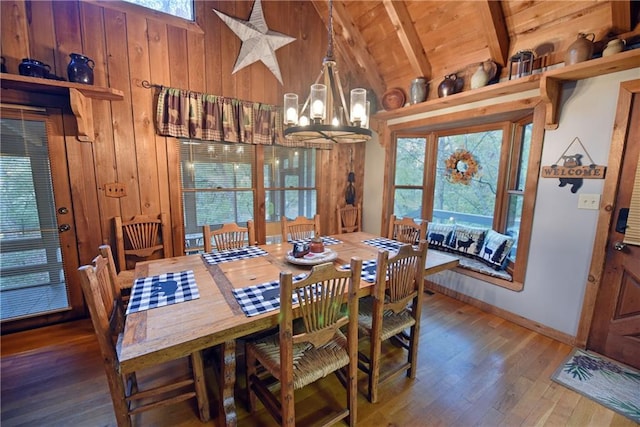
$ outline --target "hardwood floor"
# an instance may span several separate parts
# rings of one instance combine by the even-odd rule
[[[362,394],[359,398],[358,426],[539,426],[637,426],[634,422],[550,380],[551,374],[570,352],[570,347],[446,296],[435,294],[425,298],[419,356],[419,373],[414,381],[401,377],[381,387],[380,403],[370,404]],[[90,321],[86,320],[3,336],[1,340],[1,426],[115,426],[115,419],[97,344]],[[345,391],[334,376],[330,376],[296,394],[297,418],[301,426],[318,418],[317,400],[342,404],[345,398]],[[138,415],[137,426],[202,426],[198,418],[194,402],[190,401]],[[275,424],[263,409],[252,415],[246,413],[240,388],[237,394],[239,426],[271,426]],[[400,360],[401,350],[387,346],[388,361]],[[177,362],[169,368],[174,372],[185,369],[187,365]],[[166,371],[156,369],[148,373],[150,380]],[[207,366],[207,376],[213,383],[213,367]],[[215,409],[214,386],[210,389]],[[364,373],[360,387],[364,390]],[[240,374],[239,385],[245,385]]]

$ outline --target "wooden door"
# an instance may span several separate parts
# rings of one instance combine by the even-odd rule
[[[640,368],[640,246],[623,243],[624,235],[618,222],[621,209],[629,208],[640,152],[640,93],[636,92],[624,108],[628,109],[629,125],[626,140],[624,144],[618,191],[614,208],[614,214],[610,225],[603,276],[596,300],[593,320],[589,336],[587,348],[634,367]]]
[[[13,106],[3,103],[0,116],[2,139],[0,171],[3,182],[0,233],[0,254],[2,261],[0,272],[0,295],[2,299],[2,327],[4,332],[49,324],[76,318],[84,314],[84,304],[76,272],[79,265],[68,165],[64,134],[63,112],[59,109]]]

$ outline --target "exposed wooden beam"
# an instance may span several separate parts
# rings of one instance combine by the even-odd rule
[[[616,34],[625,33],[632,30],[631,25],[631,11],[630,2],[627,0],[623,1],[614,1],[610,2],[612,17],[612,24],[611,33]]]
[[[366,44],[363,37],[343,3],[336,1],[333,5],[334,33],[334,41],[341,52],[344,58],[355,58],[356,62],[361,71],[356,74],[362,75],[375,93],[380,97],[386,90],[386,85],[378,70],[378,66],[374,59],[367,49]],[[313,0],[313,4],[324,23],[328,26],[328,21],[326,1],[322,0]]]
[[[416,31],[404,1],[383,0],[383,3],[389,17],[396,31],[402,46],[413,70],[414,75],[426,77],[429,81],[431,78],[431,66],[429,62],[420,39]]]
[[[509,36],[502,8],[501,1],[484,0],[476,3],[480,16],[482,22],[486,23],[486,36],[487,44],[491,59],[501,66],[505,66],[507,64],[509,44],[510,43]]]

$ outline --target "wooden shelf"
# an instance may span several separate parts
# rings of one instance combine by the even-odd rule
[[[104,100],[123,100],[124,96],[123,92],[115,89],[77,83],[18,75],[13,74],[4,73],[0,75],[2,88],[14,89],[17,90],[41,92],[55,94],[63,94],[68,93],[68,89],[73,88],[81,92],[85,97]]]
[[[540,73],[513,80],[494,84],[477,89],[461,92],[453,95],[403,107],[394,110],[377,112],[373,117],[379,120],[386,120],[438,110],[493,98],[539,88]]]
[[[382,121],[424,113],[517,93],[539,88],[541,97],[547,104],[545,129],[556,129],[558,125],[558,109],[561,97],[562,83],[566,81],[573,81],[640,67],[640,49],[634,49],[606,57],[599,58],[563,67],[513,80],[501,82],[478,89],[470,90],[442,98],[435,99],[389,111],[381,111],[375,114],[373,118]]]
[[[547,104],[545,124],[545,128],[549,130],[557,129],[559,112],[558,108],[561,99],[562,87],[562,83],[566,81],[574,81],[634,68],[640,68],[640,49],[635,49],[618,53],[610,56],[598,58],[552,70],[545,72],[540,82],[540,87],[541,97]]]
[[[0,75],[1,88],[6,89],[11,89],[20,91],[31,92],[45,93],[57,95],[64,95],[69,97],[71,108],[76,118],[77,128],[77,136],[79,140],[89,142],[93,141],[93,124],[92,105],[89,99],[115,101],[124,99],[124,95],[122,91],[115,89],[77,83],[76,83],[4,73]]]

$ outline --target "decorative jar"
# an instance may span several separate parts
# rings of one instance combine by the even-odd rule
[[[471,89],[474,89],[486,86],[489,80],[489,74],[484,70],[484,66],[482,63],[478,68],[476,72],[472,75],[470,85]]]
[[[411,104],[415,104],[426,101],[427,96],[427,83],[426,79],[422,77],[419,77],[411,81],[410,92],[410,100]]]
[[[568,48],[565,54],[565,65],[571,65],[591,59],[593,54],[595,34],[591,33],[579,33],[577,38]]]
[[[70,54],[71,59],[68,65],[67,70],[69,81],[86,84],[93,84],[94,78],[93,71],[95,64],[93,60],[81,54],[75,53]]]
[[[619,52],[623,51],[626,44],[626,41],[621,39],[611,39],[607,44],[606,48],[603,50],[602,55],[603,57],[612,55]]]

